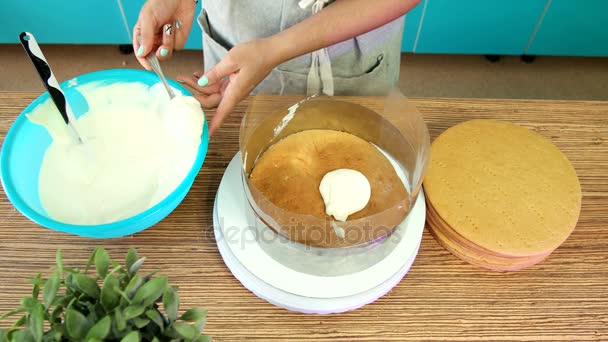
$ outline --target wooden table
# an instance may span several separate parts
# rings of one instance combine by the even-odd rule
[[[140,255],[148,257],[146,269],[158,268],[169,277],[172,284],[179,286],[184,307],[198,306],[210,309],[206,331],[218,341],[277,340],[334,341],[505,340],[608,340],[608,102],[536,101],[433,99],[412,99],[424,116],[433,137],[452,125],[472,118],[493,118],[507,120],[530,128],[549,138],[563,150],[578,171],[584,194],[582,213],[577,227],[572,236],[544,262],[526,270],[510,273],[490,272],[464,263],[447,252],[425,231],[418,258],[409,273],[396,288],[379,300],[356,311],[337,315],[322,316],[293,313],[273,306],[253,295],[232,276],[219,255],[212,230],[212,206],[215,193],[225,167],[238,148],[238,126],[248,101],[243,102],[214,138],[202,170],[186,199],[166,220],[145,231],[125,238],[106,240],[85,239],[44,229],[29,221],[16,211],[2,193],[0,202],[0,313],[17,306],[21,297],[28,294],[31,288],[23,280],[47,269],[53,264],[56,247],[63,249],[66,265],[81,266],[95,246],[104,245],[113,257],[122,260],[130,246],[138,247]],[[0,134],[3,138],[16,115],[39,94],[0,92]],[[374,100],[360,99],[374,105]]]

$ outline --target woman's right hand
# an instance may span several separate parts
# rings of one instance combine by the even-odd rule
[[[141,65],[150,71],[150,67],[145,58],[151,52],[156,54],[160,61],[166,60],[171,57],[174,49],[180,49],[184,47],[192,26],[197,2],[196,0],[148,0],[141,9],[138,20],[133,29],[133,45],[136,56]],[[141,45],[138,40],[138,36],[141,37]]]

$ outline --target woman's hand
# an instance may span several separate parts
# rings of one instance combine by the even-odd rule
[[[249,95],[254,88],[280,63],[276,51],[275,43],[270,39],[260,39],[237,45],[231,49],[223,59],[203,76],[199,78],[200,73],[193,73],[194,77],[180,76],[178,79],[200,93],[195,96],[201,103],[204,108],[212,108],[217,106],[217,110],[209,126],[210,135],[216,130],[239,102]]]
[[[148,0],[141,9],[138,20],[133,29],[133,47],[136,52],[136,56],[141,65],[150,71],[150,68],[145,58],[151,52],[155,53],[161,61],[170,58],[174,49],[181,49],[185,44],[191,29],[196,8],[196,4],[195,0]],[[140,44],[137,37],[141,37],[141,44]]]

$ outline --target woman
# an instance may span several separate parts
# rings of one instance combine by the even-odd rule
[[[276,93],[281,93],[341,95],[366,95],[383,94],[398,81],[404,14],[417,5],[419,0],[205,0],[198,21],[204,32],[203,36],[205,73],[194,72],[196,78],[179,76],[179,80],[199,92],[196,96],[204,108],[217,107],[216,114],[210,124],[210,134],[215,131],[237,103],[254,91],[262,89]],[[183,48],[193,23],[197,0],[149,0],[141,9],[138,21],[135,26],[133,43],[139,62],[149,70],[145,57],[148,53],[155,53],[161,61],[170,58],[173,50]],[[141,36],[141,46],[137,40],[137,36]]]

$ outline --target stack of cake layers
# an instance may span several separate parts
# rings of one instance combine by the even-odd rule
[[[581,205],[581,189],[575,170],[562,152],[548,140],[525,128],[510,123],[491,120],[472,120],[455,126],[447,130],[433,142],[429,169],[424,181],[427,204],[427,226],[438,242],[454,255],[472,264],[490,269],[503,271],[516,270],[531,266],[545,259],[569,237],[577,223]]]

